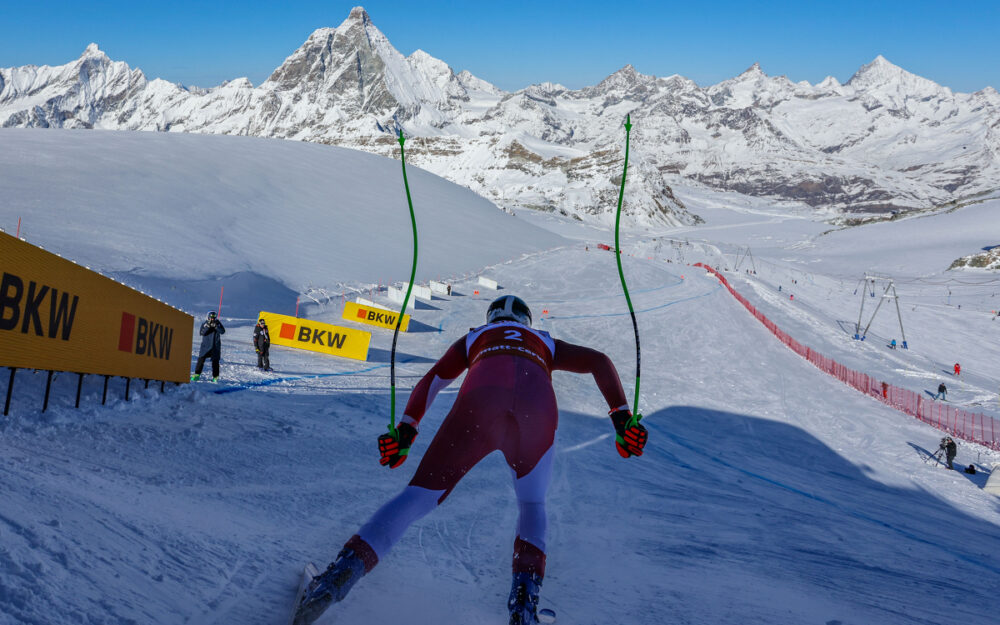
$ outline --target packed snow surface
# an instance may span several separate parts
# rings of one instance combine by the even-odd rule
[[[75,261],[142,288],[182,290],[177,306],[202,314],[218,300],[219,286],[236,287],[270,297],[283,285],[286,313],[293,313],[296,292],[327,296],[393,279],[408,278],[414,242],[400,162],[338,147],[254,138],[155,133],[7,130],[0,131],[0,167],[3,183],[0,225],[13,234],[20,216],[22,236]],[[512,218],[478,195],[410,165],[406,168],[421,240],[417,280],[457,276],[491,264],[566,243],[557,236]],[[506,240],[495,239],[494,232],[507,232]],[[244,316],[257,314],[252,302]]]
[[[945,379],[954,404],[997,415],[996,273],[946,272],[949,261],[1000,241],[996,200],[929,217],[845,230],[767,204],[692,187],[678,191],[707,224],[683,229],[624,233],[622,261],[637,315],[643,349],[640,406],[651,435],[645,456],[623,460],[616,454],[603,400],[590,378],[557,371],[553,379],[561,410],[549,510],[548,571],[540,602],[569,624],[653,624],[988,625],[1000,610],[1000,500],[982,490],[998,454],[961,441],[956,464],[979,466],[977,475],[948,471],[931,459],[943,433],[851,390],[782,346],[694,261],[721,266],[736,288],[800,340],[851,366],[915,390],[933,390]],[[49,411],[40,411],[45,374],[18,371],[10,414],[0,424],[0,623],[272,624],[285,621],[303,563],[326,564],[365,519],[406,484],[457,392],[457,383],[442,392],[424,420],[410,460],[392,472],[378,465],[375,440],[388,423],[390,331],[374,330],[372,356],[364,363],[273,347],[274,374],[259,374],[250,343],[252,316],[229,315],[224,308],[222,383],[134,389],[128,402],[118,379],[102,407],[100,379],[86,379],[80,411],[72,408],[76,376],[57,375]],[[260,276],[239,297],[250,311],[255,301],[284,301],[309,288],[368,290],[387,305],[380,283],[407,279],[411,250],[398,162],[321,146],[239,138],[4,130],[0,135],[0,225],[10,232],[22,216],[22,236],[62,255],[137,282],[172,304],[202,306],[186,289],[224,285],[231,274]],[[453,295],[415,304],[413,330],[399,337],[396,378],[403,397],[453,340],[481,322],[493,292],[476,285],[480,273],[528,300],[540,329],[610,354],[630,395],[635,387],[635,342],[613,255],[595,244],[613,244],[613,233],[550,215],[511,216],[484,208],[449,184],[412,169],[411,186],[421,232],[421,280],[439,275],[453,283]],[[392,622],[504,624],[516,508],[507,467],[496,453],[471,472],[441,507],[411,527],[397,547],[319,624]],[[879,310],[866,342],[852,341],[866,270],[896,277],[909,351],[884,346],[900,330],[895,311]],[[338,323],[341,300],[332,298],[308,305],[303,315]],[[956,360],[965,366],[960,379],[947,372]]]

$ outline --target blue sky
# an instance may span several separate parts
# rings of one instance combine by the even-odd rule
[[[630,62],[643,74],[686,76],[705,86],[731,77],[758,61],[766,73],[816,83],[830,74],[843,81],[879,54],[907,70],[965,93],[1000,84],[1000,0],[954,2],[914,0],[774,1],[601,2],[586,0],[571,2],[468,2],[371,0],[365,3],[329,1],[268,2],[190,1],[159,2],[94,0],[86,3],[54,1],[44,3],[0,0],[0,67],[66,63],[78,57],[89,42],[95,42],[111,57],[143,70],[146,75],[189,85],[212,86],[244,75],[258,85],[317,28],[340,25],[354,5],[363,4],[376,25],[404,55],[421,48],[459,71],[464,69],[509,91],[546,80],[577,88],[593,84]]]

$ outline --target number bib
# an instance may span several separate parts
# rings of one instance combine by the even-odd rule
[[[472,330],[466,338],[467,355],[470,369],[477,362],[483,358],[500,355],[519,356],[530,360],[540,365],[550,375],[554,352],[554,342],[547,332],[538,331],[518,323],[505,321],[491,324]]]

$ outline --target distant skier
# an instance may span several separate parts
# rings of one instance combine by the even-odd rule
[[[942,450],[945,452],[947,469],[953,470],[953,461],[957,452],[957,446],[953,439],[949,436],[947,436],[942,439],[939,447],[939,451]]]
[[[943,382],[939,384],[937,395],[935,393],[934,400],[941,399],[946,401],[946,397],[947,387]]]
[[[954,368],[954,373],[955,377],[960,375],[961,368],[959,363],[955,363]]]
[[[552,470],[554,438],[559,414],[550,374],[554,369],[592,375],[607,403],[616,434],[616,448],[621,457],[641,456],[647,439],[645,427],[633,420],[618,374],[611,360],[601,352],[551,338],[547,332],[531,329],[531,311],[519,297],[507,295],[490,303],[486,325],[476,328],[455,342],[414,388],[396,432],[379,436],[380,463],[395,469],[406,460],[420,421],[440,390],[469,369],[454,404],[435,435],[407,488],[380,508],[344,546],[333,563],[309,583],[294,622],[299,625],[311,624],[329,605],[343,599],[354,584],[384,558],[410,525],[441,504],[464,475],[488,454],[499,449],[510,467],[519,509],[517,535],[514,543],[512,584],[508,602],[511,625],[536,624],[538,596],[545,572],[546,494]]]
[[[270,341],[268,328],[264,319],[260,318],[254,328],[253,339],[254,346],[258,357],[258,368],[267,371],[271,371],[269,360],[269,351]]]
[[[199,381],[206,358],[211,358],[212,364],[213,382],[217,382],[220,374],[221,348],[221,334],[225,333],[225,329],[215,311],[210,311],[202,325],[199,332],[202,338],[199,356],[196,363],[195,372],[191,377],[191,381]]]
[[[897,346],[897,341],[894,339],[893,339],[890,341],[889,348],[895,350]]]

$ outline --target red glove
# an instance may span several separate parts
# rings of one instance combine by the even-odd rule
[[[378,440],[380,455],[380,464],[395,468],[401,465],[407,458],[410,447],[417,434],[417,430],[407,423],[402,423],[396,428],[395,436],[391,433],[381,435]]]
[[[609,413],[616,431],[616,447],[619,454],[624,458],[632,456],[641,456],[648,437],[647,430],[638,421],[642,418],[641,414],[637,416],[635,423],[630,425],[632,414],[627,408]]]

